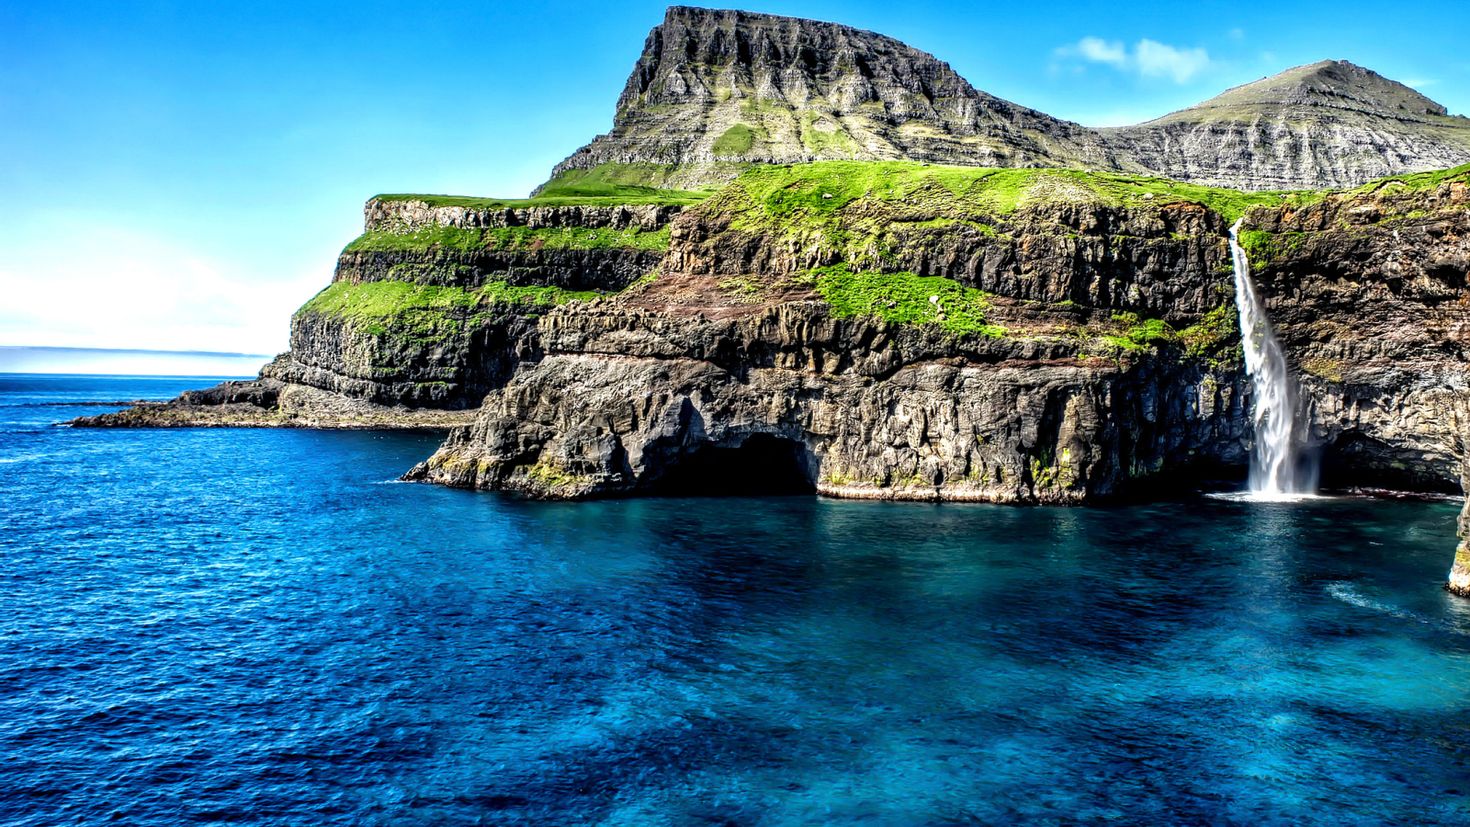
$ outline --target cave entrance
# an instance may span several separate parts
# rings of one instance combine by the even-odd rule
[[[1461,493],[1459,467],[1446,456],[1429,456],[1411,447],[1400,446],[1359,433],[1345,433],[1321,448],[1321,486],[1324,490],[1377,489],[1406,492],[1456,495]]]
[[[655,493],[671,496],[761,496],[813,494],[815,490],[809,453],[804,444],[796,440],[769,434],[753,434],[735,446],[704,445],[682,456],[655,484]]]

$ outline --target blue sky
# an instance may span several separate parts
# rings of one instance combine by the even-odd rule
[[[328,282],[336,254],[360,229],[362,201],[379,191],[419,191],[522,196],[559,160],[610,124],[616,96],[664,4],[655,2],[446,4],[298,2],[5,3],[0,5],[0,287],[0,344],[275,352],[285,348],[289,312]],[[1392,7],[1359,2],[1252,4],[1027,4],[822,2],[755,2],[743,8],[838,21],[892,35],[948,61],[978,88],[1055,115],[1098,126],[1139,121],[1194,103],[1233,85],[1322,58],[1346,58],[1413,85],[1458,113],[1470,113],[1470,4],[1447,2]]]

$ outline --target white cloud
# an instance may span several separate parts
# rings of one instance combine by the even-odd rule
[[[1147,39],[1138,42],[1135,53],[1135,61],[1138,71],[1145,76],[1162,77],[1170,77],[1177,83],[1184,84],[1210,64],[1209,56],[1204,48],[1181,49]]]
[[[1179,84],[1186,83],[1208,67],[1211,61],[1205,48],[1181,48],[1143,38],[1131,50],[1120,41],[1109,41],[1093,36],[1082,37],[1077,43],[1055,49],[1054,53],[1057,58],[1078,60],[1110,66],[1121,71],[1132,72],[1144,77],[1168,78]]]
[[[48,221],[30,229],[41,235],[69,239],[70,243],[5,250],[0,256],[0,289],[8,298],[0,310],[0,345],[108,347],[272,353],[285,349],[290,313],[328,281],[329,264],[286,278],[266,279],[216,250],[204,252],[154,234],[92,221]]]
[[[1081,39],[1076,46],[1076,51],[1079,56],[1087,60],[1122,67],[1127,66],[1127,51],[1123,44],[1117,41],[1109,42],[1100,38],[1088,36]]]

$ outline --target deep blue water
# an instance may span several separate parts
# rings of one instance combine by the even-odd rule
[[[52,422],[99,410],[55,403],[170,396],[203,380],[0,376],[0,824],[606,824],[1307,823],[1470,823],[1470,604],[1440,590],[1453,547],[1455,504],[1353,500],[1275,506],[1196,499],[1150,506],[1079,509],[841,502],[810,498],[659,500],[547,505],[390,481],[435,447],[426,435],[238,430],[99,431],[50,427]]]

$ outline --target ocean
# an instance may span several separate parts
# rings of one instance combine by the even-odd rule
[[[255,825],[583,824],[683,825],[1099,823],[1470,823],[1470,604],[1441,590],[1453,551],[1457,503],[1345,498],[1290,504],[1229,502],[1188,495],[1157,504],[1088,508],[853,502],[808,497],[657,499],[556,504],[394,481],[437,445],[427,434],[273,430],[86,430],[52,424],[138,398],[166,398],[215,379],[0,375],[0,822],[8,825],[233,823]]]

